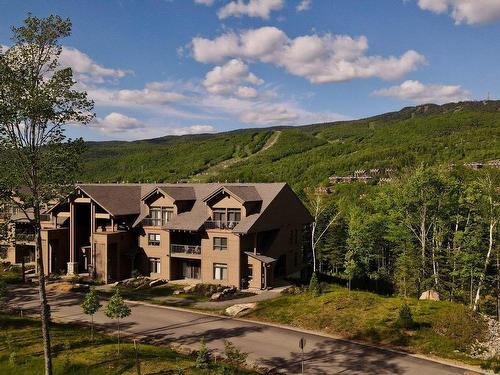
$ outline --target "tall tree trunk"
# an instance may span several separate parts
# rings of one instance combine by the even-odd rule
[[[500,270],[499,272],[500,266],[500,259],[498,249],[496,251],[496,299],[497,317],[497,321],[500,321],[500,301],[499,297],[500,285]]]
[[[41,324],[43,341],[45,373],[47,375],[52,375],[52,366],[51,343],[49,330],[50,318],[50,307],[47,300],[45,284],[45,273],[43,261],[40,219],[40,208],[37,202],[34,209],[35,249],[38,269],[39,293],[40,305]]]
[[[422,266],[421,273],[421,283],[425,283],[425,279],[426,271],[425,273],[426,263],[426,244],[427,240],[426,221],[426,207],[424,207],[424,210],[422,214],[420,228],[420,233],[421,255],[421,268]]]
[[[493,235],[495,226],[495,222],[493,218],[490,220],[489,231],[489,245],[487,254],[482,274],[481,273],[480,277],[473,306],[473,311],[477,311],[479,303],[480,295],[484,282],[491,255],[493,248]]]
[[[315,240],[316,224],[317,226],[316,222],[317,218],[315,218],[315,223],[314,221],[312,225],[311,236],[311,243],[313,262],[313,272],[316,272],[316,242]]]

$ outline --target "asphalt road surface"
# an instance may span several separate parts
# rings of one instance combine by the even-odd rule
[[[197,349],[202,336],[210,349],[222,350],[224,340],[229,340],[243,351],[249,353],[249,359],[258,364],[286,374],[301,374],[301,352],[297,343],[302,336],[307,340],[304,352],[305,366],[305,374],[386,374],[433,375],[470,374],[466,370],[386,350],[298,331],[218,316],[211,316],[194,312],[130,303],[132,315],[122,321],[122,327],[128,335],[156,340],[170,344],[179,344]],[[52,316],[60,320],[78,322],[86,322],[90,320],[83,314],[79,305],[81,297],[74,295],[49,293]],[[38,312],[38,297],[36,289],[25,287],[14,290],[9,303],[12,307],[20,308],[28,312]],[[114,330],[115,324],[105,317],[102,310],[93,319],[98,325]]]

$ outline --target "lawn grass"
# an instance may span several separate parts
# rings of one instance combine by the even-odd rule
[[[140,289],[132,288],[122,285],[118,286],[120,293],[124,299],[136,301],[141,301],[157,303],[161,303],[163,302],[155,299],[163,297],[173,297],[181,299],[184,299],[195,302],[209,301],[210,297],[203,296],[199,295],[182,293],[174,296],[175,291],[183,288],[183,286],[170,284],[168,285],[159,286],[152,288],[142,288]],[[103,296],[110,297],[115,291],[101,291],[98,292]]]
[[[259,302],[257,309],[246,317],[263,321],[279,323],[340,336],[346,338],[394,348],[405,351],[426,354],[456,360],[474,365],[481,365],[482,360],[471,358],[467,353],[468,346],[483,335],[487,325],[465,306],[450,302],[419,301],[415,299],[406,299],[398,297],[385,297],[369,292],[351,291],[339,286],[331,285],[319,296],[315,297],[307,292],[296,295],[284,295],[272,300]],[[403,328],[399,322],[399,310],[405,301],[410,307],[415,325],[411,329]]]
[[[66,375],[71,374],[136,374],[135,350],[132,343],[126,342],[122,344],[120,358],[116,353],[116,339],[112,336],[96,333],[93,344],[90,340],[89,329],[71,324],[51,324],[50,330],[53,348],[53,356],[54,374]],[[43,350],[39,320],[17,317],[0,313],[0,374],[5,375],[43,374]],[[237,369],[228,369],[224,372],[222,364],[216,365],[212,363],[209,369],[199,369],[195,367],[195,357],[178,353],[163,345],[152,345],[140,343],[138,347],[142,374],[221,374],[226,373],[235,374],[256,374],[250,371]]]

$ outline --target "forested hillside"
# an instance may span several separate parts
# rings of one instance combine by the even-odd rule
[[[433,289],[441,293],[441,298],[470,305],[474,309],[500,316],[500,254],[498,250],[499,188],[500,171],[497,164],[488,162],[500,159],[500,101],[490,101],[413,107],[363,120],[314,125],[294,128],[253,129],[210,135],[171,137],[133,142],[91,143],[85,156],[85,168],[82,179],[86,181],[270,181],[286,181],[293,187],[313,213],[318,212],[316,234],[324,232],[324,237],[315,237],[316,248],[312,252],[310,233],[304,239],[305,256],[312,262],[312,254],[316,255],[317,270],[328,273],[357,288],[370,288],[382,292],[418,297],[424,290]],[[330,175],[351,176],[356,170],[391,169],[390,177],[380,184],[378,179],[333,184],[328,191],[317,188],[328,186]],[[476,169],[463,163],[482,162],[485,168]]]
[[[389,167],[400,170],[422,164],[432,165],[473,161],[485,161],[500,158],[500,101],[469,102],[439,106],[433,105],[406,108],[400,111],[361,120],[313,125],[293,128],[251,129],[208,135],[173,136],[134,142],[103,142],[89,143],[84,159],[84,168],[81,181],[160,181],[175,182],[188,179],[220,181],[287,181],[297,190],[326,183],[331,174],[348,174],[355,170],[377,167]],[[277,131],[281,132],[272,146],[258,153]],[[232,161],[221,168],[212,168],[225,161]]]

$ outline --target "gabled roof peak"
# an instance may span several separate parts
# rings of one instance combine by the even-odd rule
[[[249,202],[258,202],[263,201],[257,190],[255,186],[247,185],[234,185],[223,185],[219,187],[213,191],[202,200],[206,202],[218,195],[224,193],[226,193],[232,197],[233,197],[242,203]]]

